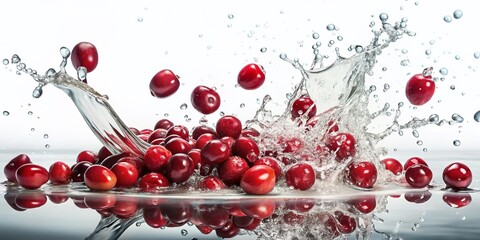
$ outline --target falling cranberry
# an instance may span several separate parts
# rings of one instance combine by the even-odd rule
[[[115,187],[129,188],[133,186],[136,182],[138,178],[139,174],[137,169],[133,164],[126,162],[117,162],[111,169],[111,170],[117,178],[117,181]]]
[[[31,163],[27,163],[18,168],[15,175],[18,182],[23,188],[27,189],[31,189],[31,190],[40,188],[43,185],[49,180],[49,174],[47,170],[41,166]]]
[[[198,111],[203,114],[210,114],[214,112],[219,108],[221,100],[219,94],[214,90],[205,86],[198,86],[192,91],[191,98],[191,102],[193,107]]]
[[[407,169],[405,173],[405,178],[408,184],[413,187],[416,188],[421,188],[425,187],[429,185],[432,179],[432,172],[428,166],[421,164],[415,164]]]
[[[4,173],[6,177],[9,182],[16,183],[17,181],[15,174],[18,168],[19,168],[23,165],[27,164],[32,162],[31,161],[27,154],[19,154],[19,155],[10,160],[4,168]]]
[[[242,68],[239,73],[237,79],[238,85],[247,90],[251,90],[259,88],[264,82],[265,80],[265,72],[262,66],[255,64],[251,63]]]
[[[194,165],[193,160],[186,154],[182,153],[178,153],[173,155],[172,155],[167,164],[165,172],[169,179],[175,183],[179,184],[184,182],[188,180],[193,173],[194,171]]]
[[[85,172],[84,177],[85,185],[92,190],[97,191],[107,191],[112,189],[115,185],[117,181],[117,177],[115,175],[111,170],[104,166],[100,165],[92,165],[92,166],[88,168]]]
[[[300,163],[293,166],[287,170],[285,174],[287,185],[294,188],[294,189],[303,190],[307,190],[311,188],[314,184],[315,182],[315,172],[311,165],[304,163]]]
[[[421,158],[419,157],[412,157],[408,159],[405,163],[403,169],[406,170],[410,167],[416,164],[421,164],[427,166],[429,165]]]
[[[264,165],[258,165],[252,167],[246,171],[241,179],[240,184],[241,187],[246,193],[251,194],[259,195],[266,194],[272,191],[275,185],[275,171],[271,167]]]
[[[335,152],[337,161],[343,161],[350,157],[354,157],[356,153],[356,141],[354,137],[349,133],[339,133],[336,135],[332,136],[328,138],[326,143],[325,143],[327,147],[330,151]]]
[[[240,135],[242,131],[242,124],[240,120],[236,117],[234,116],[229,115],[221,117],[217,122],[216,125],[216,131],[218,135],[220,138],[226,136],[233,137],[231,138],[237,139]]]
[[[75,69],[77,69],[82,66],[86,68],[87,72],[89,72],[93,71],[96,67],[98,63],[98,53],[96,48],[92,43],[86,42],[81,42],[74,46],[74,47],[71,54],[71,60],[73,65]]]
[[[391,172],[395,175],[399,175],[403,170],[403,168],[401,164],[397,159],[392,158],[388,158],[381,160],[381,162],[384,165],[385,169],[390,171]]]
[[[150,89],[152,95],[158,98],[164,98],[169,96],[176,92],[180,86],[179,77],[172,72],[172,71],[168,69],[164,69],[155,74],[151,80],[149,85]]]
[[[72,174],[71,168],[65,163],[60,161],[57,161],[50,166],[49,171],[49,179],[52,184],[67,184],[70,182]]]
[[[203,163],[210,165],[219,165],[226,161],[229,156],[230,156],[231,152],[231,148],[225,143],[219,140],[215,139],[216,140],[212,140],[205,145],[201,150],[201,158]]]
[[[455,162],[455,163],[450,164],[444,169],[443,174],[443,181],[446,183],[447,187],[453,188],[456,189],[462,189],[466,188],[471,184],[472,180],[472,173],[468,166],[464,164],[459,162]]]
[[[426,76],[422,74],[416,74],[411,77],[407,83],[405,93],[407,98],[411,104],[419,106],[423,105],[429,101],[432,97],[435,91],[435,83],[430,75]]]
[[[242,158],[238,156],[234,156],[230,157],[222,164],[218,170],[218,174],[225,184],[230,185],[239,185],[243,175],[249,168],[249,166],[247,162]]]
[[[308,110],[308,118],[311,118],[315,116],[317,111],[316,108],[315,104],[311,98],[305,96],[299,97],[301,98],[296,99],[292,105],[291,113],[292,117],[297,118],[307,113]]]
[[[346,170],[346,180],[355,186],[362,188],[372,188],[377,180],[377,170],[374,164],[366,161],[360,162],[351,162],[347,165]]]
[[[139,180],[138,185],[141,190],[142,191],[146,192],[150,192],[158,190],[160,188],[168,187],[170,184],[169,180],[162,174],[160,173],[151,172],[153,173],[148,173],[146,174]]]
[[[260,153],[259,148],[257,144],[252,138],[248,137],[243,137],[241,136],[237,138],[232,146],[232,150],[234,155],[238,156],[246,160],[251,163],[255,162],[257,160]]]

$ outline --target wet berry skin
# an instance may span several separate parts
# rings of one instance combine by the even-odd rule
[[[240,135],[242,131],[242,124],[240,120],[237,117],[228,115],[222,117],[217,121],[216,126],[216,131],[219,138],[221,138],[227,136],[234,138],[232,139],[237,139]]]
[[[169,96],[175,93],[178,89],[180,85],[179,78],[178,76],[174,74],[171,70],[167,69],[164,69],[155,74],[151,80],[149,85],[150,89],[152,95],[158,98],[164,98]]]
[[[415,164],[407,169],[405,173],[405,178],[408,184],[413,187],[416,188],[421,188],[425,187],[429,185],[433,177],[432,172],[429,168],[429,167],[422,164]]]
[[[28,155],[24,154],[20,154],[10,160],[4,168],[4,173],[6,177],[9,182],[16,183],[17,181],[15,174],[18,169],[19,168],[23,165],[28,164],[26,163],[31,163],[31,161]]]
[[[85,172],[84,177],[85,185],[92,190],[97,191],[106,191],[110,190],[116,185],[117,179],[116,175],[109,169],[107,167],[100,165],[92,165],[92,166],[88,168]]]
[[[412,157],[408,159],[405,163],[403,169],[406,170],[410,167],[416,164],[421,164],[427,166],[428,166],[428,165],[425,160],[419,157]]]
[[[317,111],[314,103],[312,99],[308,97],[301,97],[297,99],[293,103],[292,107],[291,112],[292,117],[297,118],[303,115],[309,111],[308,113],[308,117],[311,118],[315,116]]]
[[[92,43],[86,42],[81,42],[76,45],[75,46],[72,51],[71,56],[72,65],[73,65],[75,69],[77,69],[81,66],[85,67],[87,71],[88,72],[89,72],[93,71],[96,67],[98,63],[98,53],[96,48]]]
[[[169,180],[162,174],[160,173],[151,172],[153,173],[148,173],[146,174],[139,180],[138,185],[141,190],[142,191],[147,192],[151,192],[159,189],[160,188],[168,187],[170,184]]]
[[[372,188],[377,180],[377,170],[374,164],[370,162],[364,161],[366,162],[352,162],[347,165],[346,170],[346,180],[355,186],[362,188]]]
[[[220,140],[216,139],[214,139],[207,143],[201,150],[201,158],[203,163],[210,165],[219,165],[226,161],[229,156],[230,156],[231,152],[231,148],[225,143]]]
[[[424,105],[426,103],[431,99],[435,91],[435,82],[433,81],[431,76],[424,76],[421,74],[417,74],[412,76],[407,83],[406,87],[406,91],[405,93],[407,98],[411,104],[418,106]]]
[[[227,187],[223,181],[219,178],[215,176],[208,176],[204,178],[198,183],[198,187],[201,189],[206,190],[219,190],[223,189]]]
[[[222,164],[218,170],[218,174],[220,178],[221,179],[222,179],[224,183],[230,186],[233,185],[238,185],[244,174],[249,168],[248,162],[243,159],[243,158],[237,156],[234,156],[230,157]]]
[[[116,181],[115,187],[119,187],[128,188],[134,186],[138,178],[138,172],[137,167],[130,163],[126,162],[117,162],[111,169],[117,178],[117,183]]]
[[[219,108],[221,100],[219,94],[214,90],[205,86],[198,86],[192,91],[191,98],[191,102],[193,107],[198,111],[203,114],[210,114],[214,112]]]
[[[173,155],[172,156],[169,160],[165,170],[166,174],[172,182],[179,184],[180,183],[187,181],[193,173],[194,171],[194,165],[193,160],[186,154],[182,153],[178,153]]]
[[[443,174],[443,179],[446,184],[447,187],[450,187],[456,189],[462,189],[466,188],[471,184],[472,180],[472,173],[468,166],[462,163],[456,162],[451,164],[450,164],[444,169]]]
[[[49,179],[52,184],[67,184],[71,181],[71,177],[72,173],[71,169],[66,163],[59,161],[52,164],[49,169]]]
[[[264,165],[258,165],[252,167],[246,171],[241,179],[240,184],[242,190],[249,194],[259,195],[266,194],[272,191],[275,185],[275,173],[274,169],[268,166]]]
[[[23,188],[31,190],[40,188],[43,185],[49,180],[49,174],[47,170],[41,166],[31,163],[30,163],[22,165],[20,168],[18,168],[15,175],[18,182]]]
[[[287,185],[294,188],[295,189],[303,190],[307,190],[311,188],[315,182],[315,172],[313,168],[308,164],[302,163],[300,163],[293,166],[287,170],[285,174],[286,178]]]
[[[348,158],[349,157],[354,157],[356,153],[356,141],[354,137],[354,136],[349,133],[338,133],[337,135],[331,136],[327,139],[326,145],[329,150],[336,153],[336,160],[340,162],[342,162]]]
[[[239,73],[237,79],[237,83],[243,88],[247,90],[253,90],[258,88],[264,83],[265,79],[265,73],[262,67],[259,65],[251,63],[242,68]]]
[[[400,162],[397,160],[393,158],[388,158],[381,160],[381,162],[385,167],[385,169],[390,171],[391,172],[395,175],[399,175],[403,170],[403,168]]]

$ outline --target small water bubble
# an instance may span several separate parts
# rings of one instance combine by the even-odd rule
[[[168,113],[164,113],[164,117],[169,117],[169,114]]]
[[[280,59],[285,60],[287,59],[287,54],[283,53],[282,53],[279,55]]]
[[[456,10],[455,12],[454,10],[453,17],[456,19],[460,19],[463,15],[463,11],[461,10]]]
[[[319,38],[319,34],[316,32],[315,31],[312,35],[313,39],[318,39]]]
[[[28,111],[27,114],[29,115],[33,115],[33,112],[32,111]]]
[[[390,89],[390,85],[386,83],[385,82],[383,91],[385,92]]]
[[[439,69],[439,71],[443,76],[444,74],[444,76],[448,74],[448,69],[443,67],[444,68]]]
[[[418,146],[419,146],[423,145],[423,141],[421,140],[419,140],[416,142]]]
[[[427,152],[429,150],[427,148],[423,148],[422,150],[423,152]]]
[[[9,116],[10,115],[9,111],[3,111],[3,115],[5,116]]]
[[[407,59],[405,59],[401,61],[400,64],[402,66],[408,66],[410,63],[411,62]]]
[[[451,16],[447,15],[443,17],[443,20],[448,23],[450,23],[452,20]]]
[[[180,109],[183,110],[187,109],[188,105],[186,103],[182,103],[184,104],[181,104]]]
[[[263,47],[259,50],[263,53],[265,53],[267,50],[267,48],[265,47]]]
[[[20,62],[21,61],[20,57],[16,54],[14,54],[11,59],[12,64],[16,64]]]
[[[369,25],[369,27],[374,27],[375,26],[375,22],[373,21],[371,21]]]
[[[417,130],[413,130],[412,133],[412,135],[416,138],[420,137],[419,136],[419,134]]]
[[[474,119],[476,122],[480,122],[480,110],[478,111],[474,114]]]
[[[451,118],[458,123],[462,123],[464,120],[464,118],[458,114],[454,113],[455,114],[452,114]]]
[[[359,45],[355,46],[355,51],[358,53],[362,53],[364,50],[363,46]]]
[[[48,148],[46,149],[50,148],[50,145],[49,144],[45,144],[45,148]]]
[[[460,55],[455,55],[455,59],[458,60],[460,60],[461,56],[460,58]]]
[[[479,59],[480,57],[480,52],[474,52],[474,58]]]
[[[137,226],[135,227],[140,227],[142,224],[140,221],[138,223],[137,221],[135,225]]]
[[[407,54],[408,52],[408,50],[407,49],[403,49],[400,51],[404,54]]]
[[[66,59],[67,58],[70,56],[70,51],[69,49],[65,47],[61,47],[60,49],[60,53],[62,57]]]
[[[454,140],[453,143],[453,145],[458,147],[458,146],[462,145],[461,144],[460,140]]]
[[[330,40],[328,44],[329,47],[333,46],[335,43],[335,41],[331,40]]]
[[[328,31],[332,31],[336,29],[334,28],[336,28],[334,24],[328,24],[326,27]]]
[[[181,231],[181,235],[183,236],[187,236],[188,235],[188,231],[186,229],[182,229]]]
[[[462,216],[461,219],[463,221],[467,220],[466,219],[466,216]]]
[[[48,134],[44,134],[43,138],[44,137],[46,139],[50,138],[49,137],[49,135]]]
[[[430,121],[428,122],[435,123],[439,121],[439,116],[436,114],[431,114],[433,115],[430,115],[428,120]]]
[[[204,116],[199,120],[199,124],[201,125],[205,125],[208,124],[208,119]]]
[[[184,118],[186,122],[190,122],[191,120],[191,119],[188,115],[184,115]]]
[[[234,15],[232,14],[228,14],[228,18],[231,19],[235,18],[234,17]]]
[[[33,128],[29,129],[33,132],[35,131],[35,128]]]
[[[388,14],[384,13],[381,13],[379,16],[379,18],[382,22],[386,22],[387,21],[389,17]]]
[[[425,54],[427,55],[431,55],[431,50],[427,49],[426,51],[425,49]]]
[[[242,102],[240,105],[240,108],[244,108],[245,106],[244,102],[243,104]]]
[[[3,59],[2,63],[5,65],[8,65],[9,64],[9,60],[7,59]]]
[[[455,88],[455,85],[451,85],[450,88],[451,90],[455,90],[456,86]]]

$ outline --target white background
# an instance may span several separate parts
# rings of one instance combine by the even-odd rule
[[[414,138],[408,129],[403,137],[393,136],[381,143],[390,149],[418,151],[439,149],[457,151],[477,149],[480,124],[473,120],[474,113],[480,109],[478,61],[473,53],[480,50],[480,40],[476,31],[480,20],[475,1],[371,1],[47,1],[4,1],[0,7],[0,59],[9,58],[16,52],[29,67],[42,72],[51,67],[57,68],[61,60],[58,49],[63,46],[71,48],[80,41],[88,41],[95,44],[99,52],[99,63],[96,70],[88,75],[89,84],[102,93],[109,95],[111,104],[126,124],[140,129],[150,128],[167,113],[177,124],[196,125],[201,116],[190,106],[190,91],[199,84],[217,88],[223,100],[220,110],[208,117],[212,125],[222,111],[226,114],[237,114],[244,120],[252,117],[260,99],[267,93],[272,95],[275,103],[270,106],[280,112],[284,106],[285,96],[300,79],[298,71],[277,57],[282,52],[309,65],[312,58],[313,31],[319,33],[323,51],[333,58],[332,49],[327,47],[328,41],[334,40],[344,55],[352,54],[346,50],[352,44],[367,45],[372,37],[371,29],[368,25],[372,21],[379,25],[378,15],[383,12],[388,13],[392,23],[404,17],[408,17],[408,28],[417,33],[416,37],[406,37],[391,45],[378,60],[374,77],[369,77],[368,84],[377,86],[378,104],[372,98],[372,110],[388,102],[395,107],[400,100],[405,102],[400,122],[406,122],[414,116],[424,118],[435,112],[442,118],[450,120],[452,114],[457,113],[465,118],[465,123],[449,126],[419,128],[420,138]],[[12,66],[0,66],[0,113],[7,110],[11,115],[0,115],[0,151],[26,151],[49,152],[59,150],[99,149],[100,145],[66,95],[52,86],[45,87],[41,99],[32,99],[31,94],[36,84],[29,76],[17,76]],[[434,66],[434,77],[444,77],[444,81],[437,82],[437,91],[429,103],[414,110],[404,96],[404,87],[408,77],[428,66]],[[150,96],[148,85],[151,78],[158,70],[169,68],[181,77],[181,87],[175,95],[164,99],[157,99]],[[260,90],[248,91],[235,87],[238,71],[249,62],[261,63],[267,71],[267,80]],[[465,14],[447,24],[442,18],[459,9]],[[381,129],[391,123],[391,118],[384,118],[371,129]],[[326,24],[334,23],[340,30],[331,32],[326,30]],[[442,66],[449,69],[448,75],[442,76],[438,71]],[[401,67],[400,60],[409,59],[410,65]],[[392,87],[385,93],[381,92],[386,82]],[[451,143],[458,138],[462,146],[456,147]],[[179,109],[182,103],[189,104],[186,110]],[[429,56],[424,53],[427,48],[433,53]],[[425,143],[421,146],[416,145],[417,139]],[[185,122],[184,115],[191,118],[191,122]],[[259,52],[262,47],[268,48],[265,53]],[[342,36],[344,41],[338,41],[336,36]],[[67,71],[73,73],[70,62]],[[449,88],[455,84],[455,91]]]

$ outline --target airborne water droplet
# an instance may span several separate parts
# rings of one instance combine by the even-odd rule
[[[326,27],[328,31],[332,31],[336,29],[334,28],[336,28],[334,24],[328,24]]]
[[[443,20],[448,23],[450,23],[452,20],[451,16],[445,15],[447,16],[444,16]]]
[[[50,146],[51,145],[47,144],[46,143],[45,148],[49,149],[47,148],[50,148]]]
[[[20,62],[21,61],[20,57],[16,54],[14,54],[11,59],[12,64],[16,64]]]
[[[453,120],[458,123],[462,123],[464,120],[464,118],[458,114],[455,113],[451,115],[452,120]]]
[[[438,71],[443,75],[444,75],[444,76],[448,74],[448,69],[446,68],[442,68]]]
[[[432,114],[429,118],[429,122],[433,123],[437,123],[439,120],[439,116],[436,114]]]
[[[478,111],[474,114],[474,119],[476,122],[480,122],[480,110]]]
[[[7,111],[3,111],[3,115],[5,116],[9,116],[11,114]]]
[[[461,144],[460,140],[454,140],[453,143],[453,145],[458,147],[458,146],[462,145]]]
[[[49,137],[49,135],[48,134],[44,134],[43,138],[44,137],[46,139],[50,138]]]
[[[263,47],[259,50],[263,53],[265,53],[267,50],[267,48],[265,47]]]
[[[315,31],[312,35],[313,39],[318,39],[319,38],[319,34],[316,32]]]
[[[69,49],[65,47],[61,47],[60,49],[60,53],[63,58],[68,58],[70,55],[70,51]]]
[[[455,12],[454,10],[453,17],[456,19],[460,19],[463,15],[463,14],[462,10],[456,10]]]
[[[28,111],[27,114],[29,115],[33,115],[33,112],[32,111]]]
[[[180,109],[183,110],[187,109],[188,105],[186,103],[182,103],[184,104],[181,104]]]
[[[8,65],[9,64],[9,60],[7,59],[3,59],[3,61],[2,61],[4,65]]]
[[[186,229],[182,229],[181,231],[181,235],[183,236],[187,236],[188,235],[188,231]]]
[[[474,58],[479,59],[480,57],[480,52],[474,52]]]
[[[381,13],[379,16],[379,18],[382,22],[386,22],[387,21],[389,16],[387,16],[389,15],[385,13]]]
[[[234,17],[234,15],[232,14],[228,14],[228,18],[231,19],[235,18]]]

